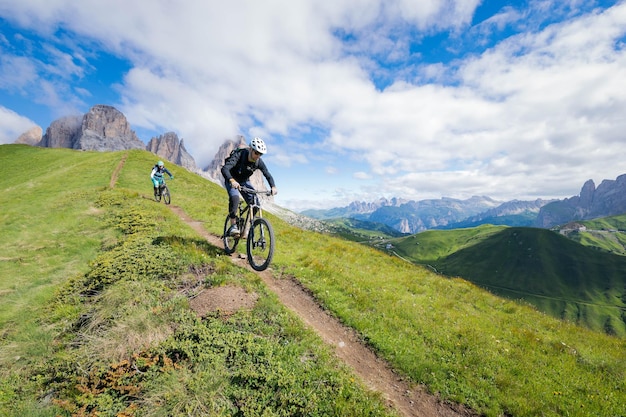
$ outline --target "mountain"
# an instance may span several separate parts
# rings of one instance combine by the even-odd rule
[[[600,185],[596,188],[594,183],[591,179],[585,182],[579,195],[562,200],[553,202],[546,205],[541,209],[538,215],[536,225],[543,228],[548,228],[573,221],[582,220],[587,220],[596,218],[605,217],[626,213],[626,173],[617,177],[616,180],[603,180]]]
[[[164,159],[181,166],[193,172],[196,168],[195,161],[185,148],[182,139],[179,140],[175,133],[169,132],[157,137],[153,137],[147,145],[137,137],[123,113],[112,106],[99,104],[94,106],[84,115],[65,116],[52,122],[43,135],[41,127],[36,127],[22,134],[14,143],[51,148],[67,148],[80,150],[101,151],[112,151],[132,149],[145,149]]]
[[[396,207],[386,206],[375,211],[368,217],[369,221],[386,224],[403,233],[415,233],[461,221],[469,216],[476,214],[501,204],[488,197],[475,196],[465,200],[446,198],[416,201],[411,201]]]
[[[131,149],[145,149],[145,144],[138,138],[123,114],[112,106],[102,105],[95,105],[84,116],[68,116],[54,121],[47,129],[38,146],[55,148],[59,147],[83,150],[108,151]]]
[[[341,218],[350,218],[365,217],[380,208],[390,206],[396,207],[409,201],[407,200],[396,198],[388,199],[382,198],[373,202],[357,201],[351,202],[348,206],[336,208],[332,208],[327,210],[319,209],[311,209],[302,211],[301,214],[307,216],[317,219],[322,220]]]
[[[515,226],[525,226],[530,227],[535,225],[538,214],[543,206],[557,200],[549,200],[537,199],[533,201],[527,201],[513,200],[502,204],[494,208],[467,218],[460,222],[434,228],[437,229],[449,229],[475,227],[484,224]]]
[[[403,233],[416,233],[431,229],[451,229],[478,226],[484,224],[549,228],[577,221],[594,219],[626,213],[626,173],[613,180],[605,180],[596,188],[592,180],[586,181],[579,195],[562,200],[554,199],[550,200],[538,199],[531,201],[514,200],[506,202],[499,202],[488,197],[473,197],[467,200],[458,200],[445,197],[439,200],[426,200],[401,202],[395,199],[389,200],[383,199],[375,203],[354,202],[345,207],[325,210],[304,210],[302,214],[318,219],[343,218],[351,218],[385,224]]]
[[[41,141],[43,132],[41,127],[35,126],[23,133],[16,139],[15,144],[23,144],[28,145],[35,146]]]
[[[52,122],[43,135],[41,128],[37,126],[25,132],[14,143],[51,148],[66,148],[82,150],[113,151],[132,149],[144,149],[160,157],[208,179],[222,186],[223,180],[220,169],[229,153],[237,147],[248,147],[244,136],[238,136],[233,140],[226,140],[219,148],[212,162],[202,170],[198,168],[193,157],[185,148],[183,139],[179,139],[175,132],[167,132],[162,135],[151,138],[146,145],[140,140],[132,129],[124,114],[112,106],[100,104],[94,106],[84,115],[65,116]],[[256,172],[251,179],[253,186],[259,190],[268,190],[265,182],[260,172]],[[273,201],[273,197],[263,197],[267,201]]]
[[[248,147],[244,137],[239,135],[233,140],[226,140],[218,149],[213,159],[203,170],[211,178],[216,182],[221,184],[224,180],[220,170],[223,165],[225,160],[234,149]]]
[[[413,201],[408,201],[400,199],[381,199],[372,203],[354,202],[345,207],[326,210],[308,210],[301,213],[318,219],[349,218],[383,224],[393,228],[401,233],[414,233],[459,222],[469,217],[500,205],[502,203],[487,197],[475,196],[466,200],[447,198]]]
[[[196,164],[194,159],[187,151],[184,146],[183,140],[178,138],[177,134],[173,132],[168,132],[158,137],[154,137],[147,143],[146,150],[147,150],[189,170],[193,172],[196,168]]]

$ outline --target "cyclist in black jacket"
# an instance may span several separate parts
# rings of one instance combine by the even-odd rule
[[[254,189],[249,179],[254,172],[258,169],[263,173],[271,188],[272,195],[276,195],[277,191],[274,180],[261,157],[261,156],[267,152],[267,147],[262,139],[257,137],[252,139],[248,148],[244,148],[238,149],[232,152],[221,169],[221,172],[225,180],[225,186],[229,196],[229,216],[232,224],[228,231],[231,236],[239,237],[240,233],[236,224],[236,211],[239,204],[240,191],[248,204],[252,204],[254,195],[240,190],[241,186]]]

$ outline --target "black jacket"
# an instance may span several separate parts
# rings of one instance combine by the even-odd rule
[[[255,162],[250,162],[248,157],[249,153],[249,149],[241,149],[230,156],[226,159],[225,163],[221,169],[221,172],[226,181],[229,182],[231,178],[236,180],[239,183],[245,183],[258,168],[261,171],[271,187],[275,187],[274,179],[268,170],[263,160],[260,158]]]

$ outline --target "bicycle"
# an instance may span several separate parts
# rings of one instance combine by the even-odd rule
[[[228,232],[231,225],[231,219],[227,214],[224,226],[224,230],[223,239],[225,252],[229,255],[235,252],[237,245],[242,237],[247,240],[246,245],[247,258],[248,262],[253,269],[257,271],[263,271],[268,267],[273,257],[275,246],[275,239],[273,229],[269,221],[262,217],[262,209],[259,194],[271,195],[271,191],[259,191],[242,186],[241,191],[253,194],[253,201],[251,205],[244,202],[243,198],[239,200],[238,213],[236,223],[242,234],[236,237],[230,236]]]
[[[169,205],[171,201],[171,197],[170,194],[169,189],[166,184],[164,178],[162,178],[158,188],[157,194],[154,195],[155,201],[160,202],[162,197],[166,205]]]

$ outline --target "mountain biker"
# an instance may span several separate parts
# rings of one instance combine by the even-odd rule
[[[227,230],[230,236],[237,237],[241,234],[236,224],[236,213],[239,203],[239,193],[241,193],[248,204],[254,203],[254,195],[240,189],[243,186],[254,189],[249,179],[258,168],[263,174],[270,186],[272,195],[276,195],[277,191],[274,180],[263,160],[260,157],[268,151],[265,142],[260,138],[256,137],[250,141],[249,148],[243,148],[233,151],[220,170],[225,180],[225,186],[229,196],[229,216],[231,220],[231,227]]]
[[[163,161],[159,160],[152,170],[150,176],[153,184],[154,190],[154,195],[156,198],[159,194],[159,185],[163,183],[163,174],[165,173],[169,175],[170,179],[173,179],[174,177],[170,171],[164,167]]]

